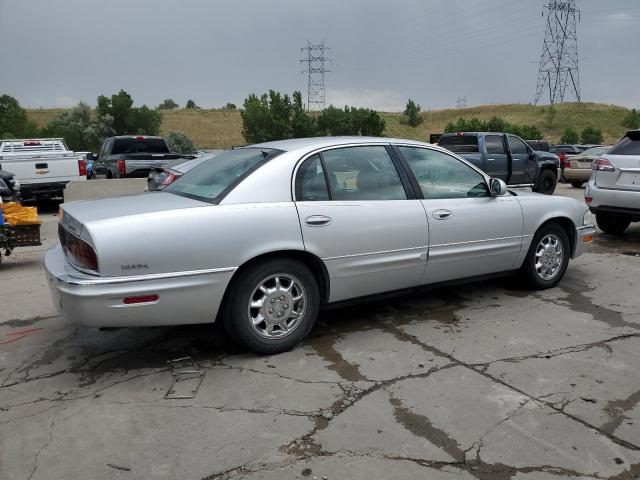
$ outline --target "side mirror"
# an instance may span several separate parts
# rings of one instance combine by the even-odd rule
[[[507,192],[507,185],[503,180],[495,178],[491,178],[489,184],[490,190],[492,197],[504,196]]]

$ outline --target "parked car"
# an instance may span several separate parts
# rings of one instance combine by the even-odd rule
[[[20,189],[20,184],[13,173],[2,170],[0,170],[0,197],[2,200],[2,202],[19,202],[21,198]]]
[[[577,145],[562,144],[560,145],[551,145],[549,152],[558,155],[560,162],[560,181],[563,183],[567,181],[564,173],[567,159],[580,154],[583,150]]]
[[[124,178],[145,178],[153,168],[162,167],[170,161],[184,157],[181,153],[171,153],[163,137],[154,136],[136,135],[134,136],[117,136],[106,139],[101,148],[97,158],[93,161],[91,178],[105,178],[109,179]]]
[[[220,321],[238,342],[259,353],[278,353],[292,348],[309,333],[322,306],[386,292],[399,291],[459,279],[514,272],[532,289],[551,288],[562,279],[570,259],[583,253],[594,233],[586,205],[568,197],[509,192],[505,183],[443,148],[420,142],[382,138],[327,137],[277,141],[226,151],[192,169],[161,192],[62,204],[59,229],[60,243],[46,253],[45,266],[54,301],[68,320],[91,326],[147,326]]]
[[[445,134],[440,138],[438,145],[447,149],[461,156],[491,176],[500,179],[513,186],[532,186],[534,191],[550,195],[555,191],[558,175],[559,161],[556,155],[540,151],[535,151],[523,141],[520,137],[510,134],[486,132],[461,132]]]
[[[589,180],[592,170],[592,163],[596,160],[611,147],[609,146],[598,146],[587,149],[580,154],[571,158],[565,162],[565,176],[566,178],[574,188],[580,188],[583,184]]]
[[[611,234],[622,234],[632,222],[640,222],[640,130],[634,130],[626,133],[622,139],[592,164],[593,171],[585,191],[585,200],[591,211],[595,214],[598,227],[606,233]]]
[[[535,151],[540,151],[549,152],[550,150],[550,145],[547,141],[541,140],[526,140],[526,143]]]
[[[59,138],[46,138],[41,139],[22,139],[2,140],[0,144],[0,162],[1,168],[13,172],[21,185],[21,193],[23,201],[51,198],[58,198],[63,196],[63,191],[69,181],[76,180],[85,180],[86,173],[84,160],[78,158],[76,154],[68,149],[63,139]]]
[[[181,177],[185,173],[196,166],[216,155],[208,155],[206,156],[199,156],[196,158],[191,158],[176,160],[168,163],[163,167],[157,167],[152,169],[148,175],[146,191],[160,191]]]

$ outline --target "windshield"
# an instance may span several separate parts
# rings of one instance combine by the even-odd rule
[[[169,186],[164,191],[200,200],[217,203],[244,178],[260,166],[281,153],[280,150],[253,148],[239,148],[241,149],[230,150],[210,158],[187,172],[178,180]]]
[[[455,136],[445,136],[440,139],[438,145],[445,148],[454,153],[475,153],[479,152],[478,143],[478,137],[474,135],[457,135]]]

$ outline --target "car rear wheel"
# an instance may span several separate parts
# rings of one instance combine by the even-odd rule
[[[541,227],[535,234],[527,255],[519,272],[526,286],[532,289],[539,290],[555,287],[565,274],[568,264],[570,255],[570,247],[568,235],[562,227],[554,223],[549,223]]]
[[[631,222],[629,218],[622,216],[611,215],[603,214],[596,214],[596,221],[599,228],[604,232],[608,234],[615,235],[621,235],[629,226]]]
[[[294,260],[280,259],[272,259],[253,266],[243,272],[232,285],[224,318],[225,328],[233,339],[243,346],[257,353],[266,354],[274,354],[290,350],[308,335],[316,320],[320,307],[320,290],[314,275],[303,263]]]
[[[552,195],[555,191],[557,182],[557,178],[553,171],[549,170],[541,171],[536,185],[532,191],[548,195]]]
[[[573,180],[571,182],[571,186],[575,188],[581,188],[584,183],[583,181]]]

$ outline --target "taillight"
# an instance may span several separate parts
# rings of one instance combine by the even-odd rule
[[[604,171],[615,171],[615,169],[613,165],[606,159],[595,159],[592,164],[592,168],[593,170]]]
[[[589,204],[593,201],[593,197],[587,196],[585,196],[585,201],[588,205]]]
[[[126,173],[126,171],[125,160],[123,159],[117,161],[117,165],[118,171],[121,175],[125,175]]]
[[[559,151],[558,156],[560,160],[560,161],[564,162],[566,158],[566,154],[564,152],[560,152]]]
[[[70,233],[63,227],[59,225],[60,238],[62,246],[70,261],[74,266],[96,272],[98,272],[98,263],[95,251],[89,243]]]
[[[78,165],[79,175],[82,176],[86,176],[87,172],[86,167],[86,163],[84,159],[79,159],[78,161]]]
[[[168,171],[166,176],[161,183],[161,185],[166,186],[170,185],[172,183],[180,177],[182,175],[177,175]]]
[[[572,168],[571,163],[571,161],[565,161],[565,168],[570,168],[568,169]]]

